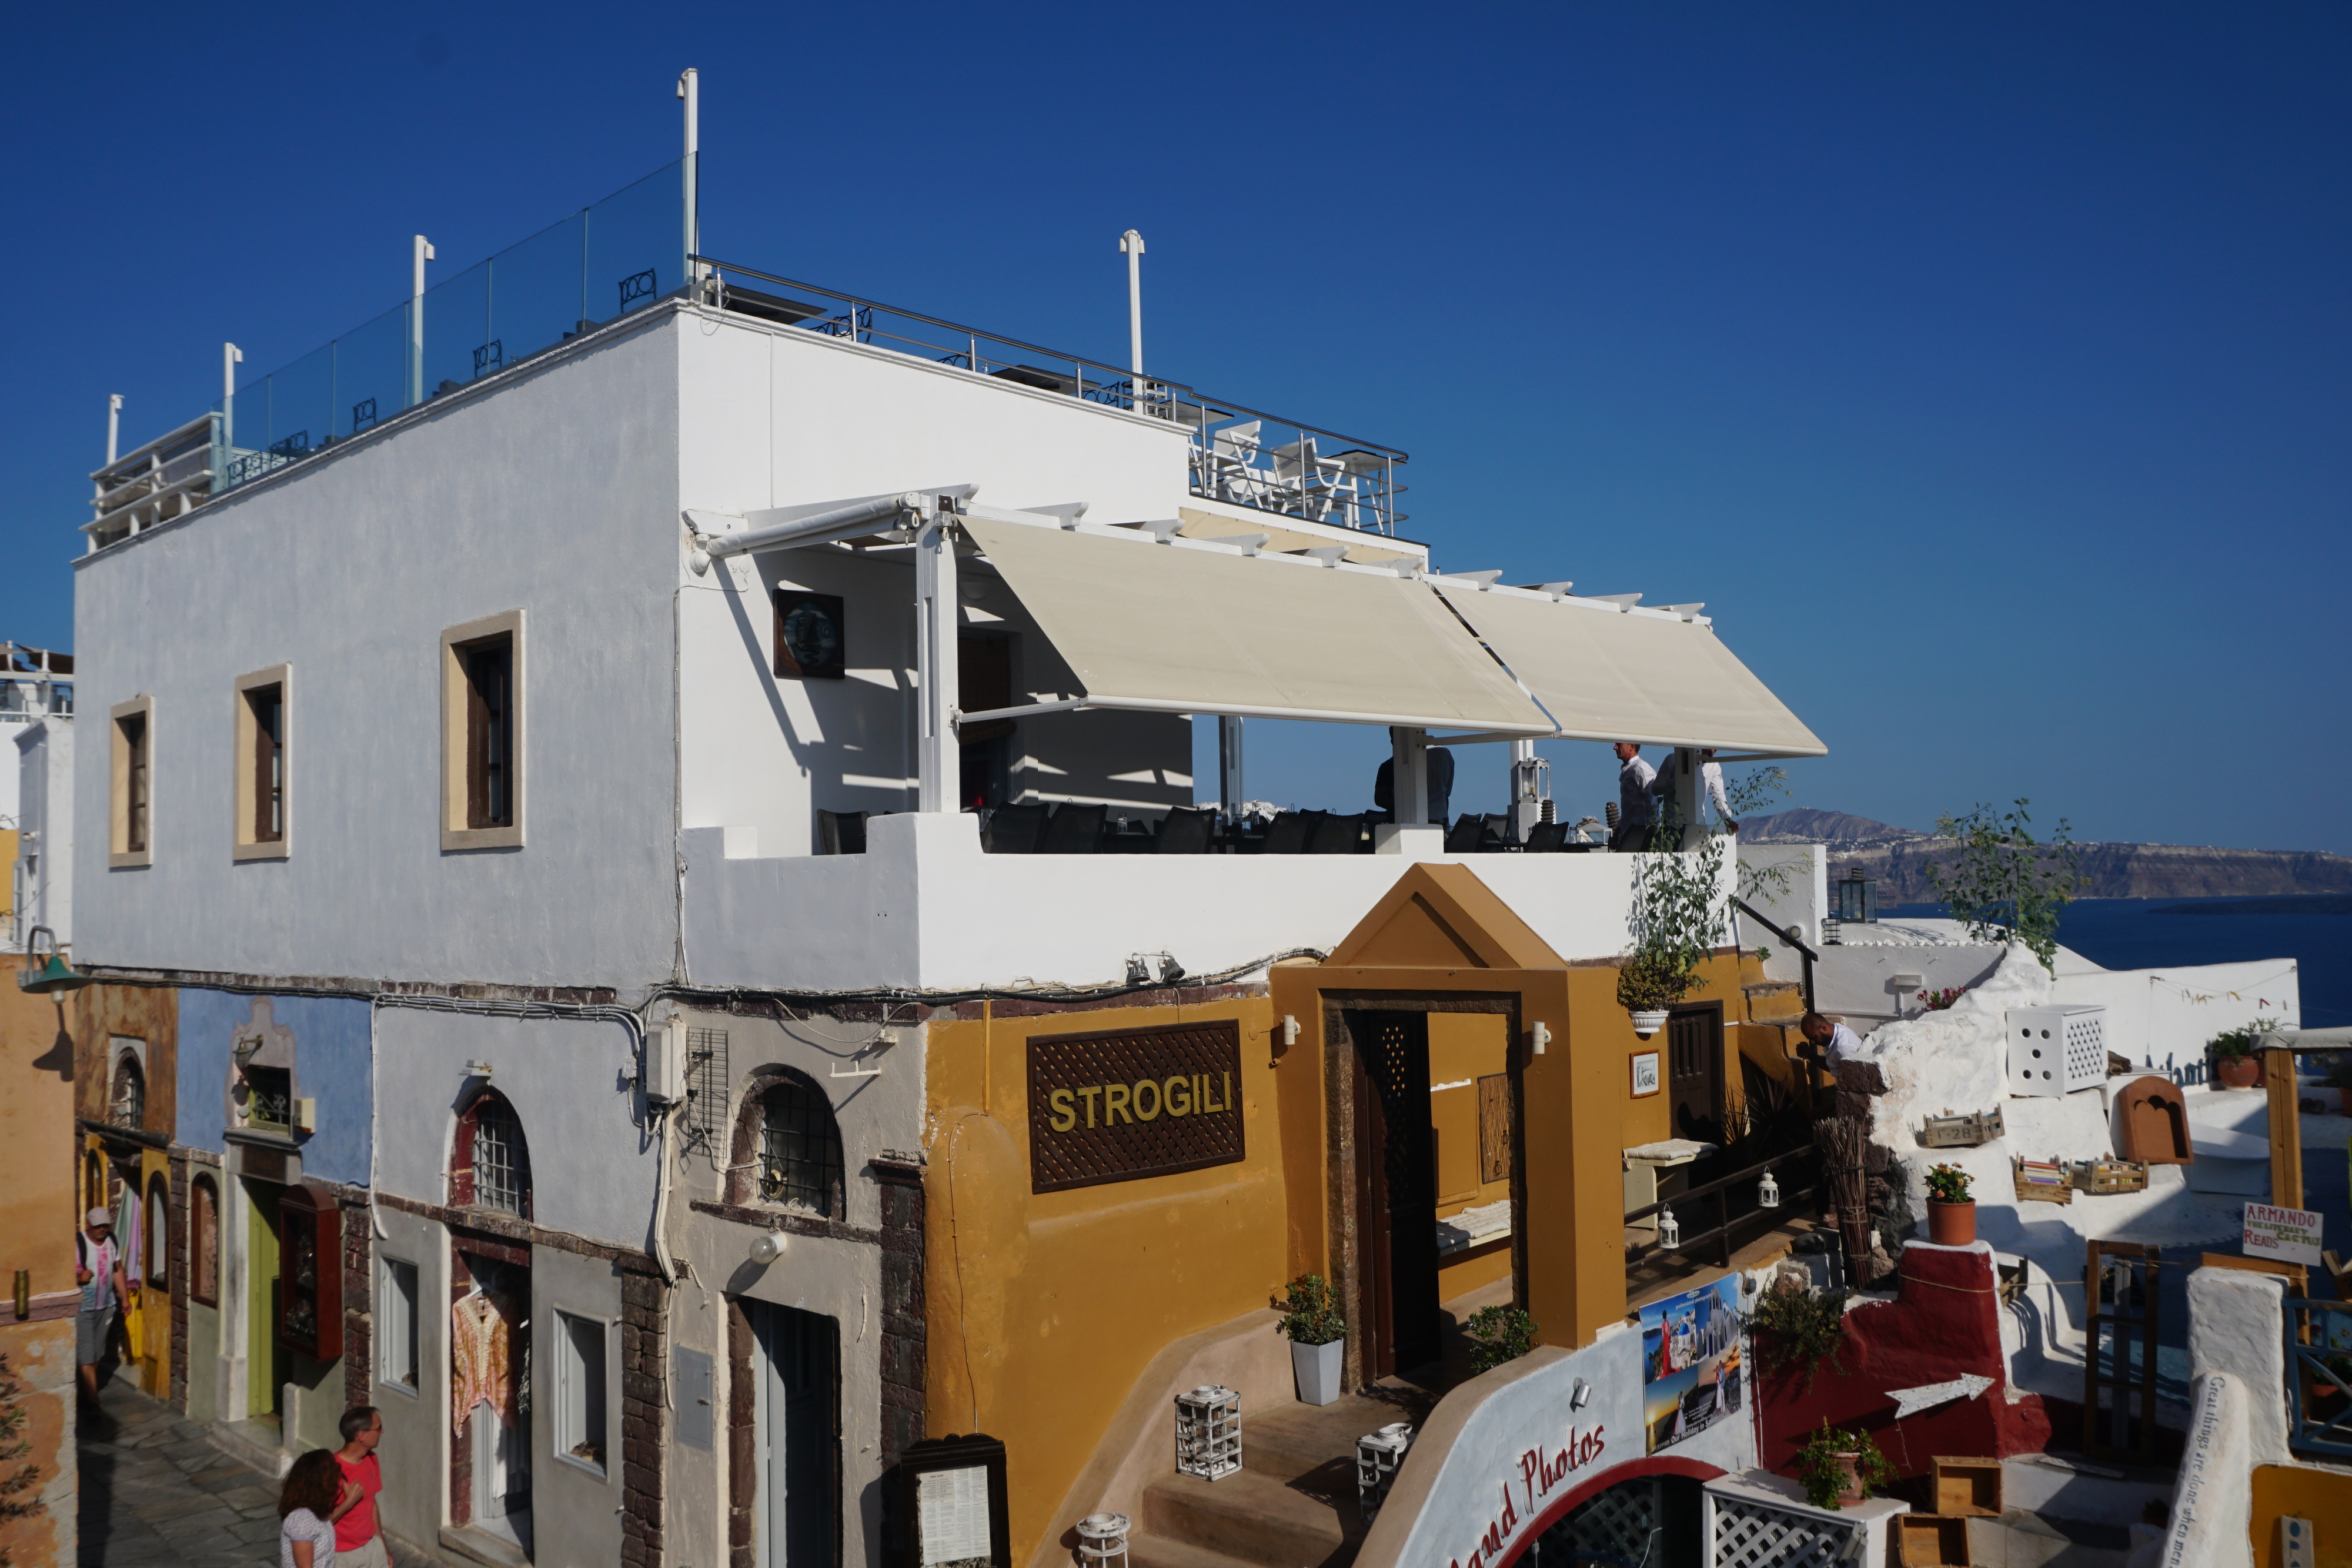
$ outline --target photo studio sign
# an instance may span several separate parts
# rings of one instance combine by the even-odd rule
[[[1168,1028],[1086,1034],[1033,1037],[1028,1043],[1029,1121],[1034,1192],[1045,1192],[1191,1170],[1243,1160],[1245,1143],[1238,1101],[1240,1064],[1238,1025],[1228,1020]]]

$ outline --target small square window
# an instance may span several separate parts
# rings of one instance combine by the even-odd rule
[[[525,674],[522,612],[517,610],[450,629],[443,633],[443,766],[442,841],[444,850],[516,848],[523,843]]]
[[[596,1320],[558,1311],[556,1412],[553,1448],[558,1456],[603,1473],[606,1468],[606,1324]]]
[[[383,1385],[419,1393],[417,1325],[418,1270],[415,1264],[385,1257],[383,1260],[377,1318],[378,1383]]]
[[[117,706],[111,710],[110,869],[152,864],[153,707],[152,698],[142,696]]]
[[[288,729],[290,668],[283,664],[240,677],[236,683],[234,858],[239,861],[284,858],[289,852]]]

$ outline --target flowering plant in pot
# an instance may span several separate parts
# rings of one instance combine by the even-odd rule
[[[1290,1282],[1284,1296],[1272,1304],[1285,1314],[1278,1328],[1291,1342],[1297,1397],[1301,1402],[1317,1406],[1329,1406],[1340,1396],[1341,1364],[1347,1327],[1344,1318],[1332,1300],[1328,1283],[1320,1275],[1307,1273]]]
[[[2249,1024],[2218,1033],[2208,1044],[2215,1076],[2225,1086],[2234,1088],[2252,1087],[2262,1081],[2261,1061],[2253,1053],[2255,1042],[2263,1031],[2259,1025]]]
[[[1928,1198],[1929,1239],[1933,1244],[1944,1246],[1967,1246],[1976,1239],[1975,1204],[1970,1195],[1971,1176],[1957,1166],[1938,1164],[1925,1175]]]
[[[1882,1488],[1895,1479],[1895,1472],[1869,1435],[1858,1429],[1843,1430],[1831,1428],[1825,1418],[1820,1429],[1806,1440],[1796,1457],[1796,1474],[1812,1507],[1833,1511],[1866,1500],[1873,1488]]]

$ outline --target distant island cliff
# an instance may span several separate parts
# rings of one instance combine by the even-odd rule
[[[2076,896],[2090,898],[2181,898],[2352,893],[2352,858],[2320,852],[2265,851],[2152,844],[2085,842],[2079,845],[2082,883]],[[1827,810],[1800,809],[1742,820],[1740,837],[1750,843],[1819,842],[1827,847],[1833,878],[1855,864],[1879,882],[1879,899],[1885,904],[1933,903],[1937,898],[1921,868],[1948,848],[1951,841],[1853,815]]]

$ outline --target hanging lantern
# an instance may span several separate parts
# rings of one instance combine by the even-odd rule
[[[54,932],[47,925],[37,925],[28,935],[26,955],[28,966],[18,975],[19,988],[29,993],[40,994],[75,990],[92,983],[93,977],[72,970],[58,949]],[[47,936],[46,962],[41,952],[43,936]]]
[[[1877,900],[1875,880],[1865,875],[1859,864],[1850,867],[1844,877],[1832,884],[1837,917],[1842,923],[1871,924],[1877,920]]]
[[[1769,1166],[1763,1174],[1758,1190],[1758,1201],[1760,1207],[1776,1208],[1780,1206],[1780,1190]]]
[[[1679,1226],[1669,1206],[1661,1208],[1658,1218],[1659,1247],[1664,1250],[1674,1250],[1679,1248]]]

